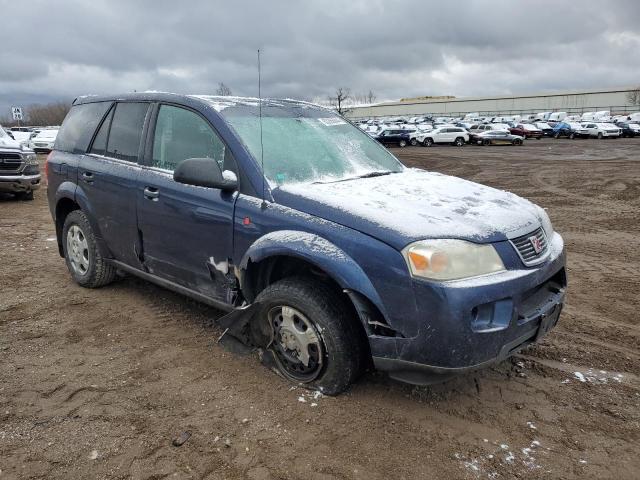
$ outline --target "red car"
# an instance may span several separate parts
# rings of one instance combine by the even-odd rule
[[[510,128],[510,133],[514,135],[522,136],[526,138],[535,138],[539,140],[543,135],[543,132],[534,125],[530,124],[518,124],[514,127]]]

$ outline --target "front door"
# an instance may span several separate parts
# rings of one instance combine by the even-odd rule
[[[218,189],[186,185],[173,181],[173,171],[180,162],[188,158],[212,158],[219,163],[223,171],[230,171],[237,175],[235,163],[227,147],[205,118],[195,112],[185,108],[164,104],[159,106],[150,153],[139,177],[137,196],[138,214],[138,224],[143,244],[142,253],[144,265],[148,272],[220,301],[227,301],[227,286],[228,260],[232,255],[234,207],[238,192],[229,193]]]

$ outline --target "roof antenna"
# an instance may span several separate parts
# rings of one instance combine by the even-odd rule
[[[261,152],[262,183],[262,198],[261,209],[266,209],[267,205],[265,199],[265,181],[264,158],[263,133],[262,118],[262,109],[261,86],[261,70],[260,53],[260,49],[257,50],[258,72],[258,87],[259,109],[260,138]]]

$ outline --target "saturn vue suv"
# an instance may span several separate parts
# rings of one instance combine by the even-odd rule
[[[370,367],[385,371],[394,379],[417,384],[428,384],[498,362],[543,337],[556,325],[564,302],[566,286],[564,243],[544,210],[519,196],[458,178],[404,166],[387,149],[333,111],[312,104],[287,100],[140,93],[118,96],[77,98],[63,124],[47,161],[48,199],[60,252],[74,281],[87,288],[102,287],[126,272],[228,312],[218,320],[228,337],[262,353],[261,358],[285,379],[330,394],[340,393]]]

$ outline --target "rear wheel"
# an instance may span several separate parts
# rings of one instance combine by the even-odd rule
[[[465,143],[464,138],[460,137],[459,137],[455,139],[454,144],[456,146],[461,147],[465,145]]]
[[[518,146],[523,144],[523,141],[520,139],[516,139],[512,141],[513,145],[514,145]]]
[[[556,139],[559,139],[560,135],[559,131],[558,133],[557,131],[554,135],[555,140]]]
[[[63,252],[67,266],[75,282],[84,287],[95,288],[103,286],[113,281],[116,276],[116,269],[105,261],[100,252],[93,232],[86,216],[81,210],[75,210],[68,215],[65,220],[62,235]]]
[[[485,140],[482,140],[482,145],[487,146],[491,145],[491,140],[487,139],[483,139]]]
[[[425,138],[423,142],[423,146],[428,147],[430,147],[434,144],[433,139],[429,138]]]
[[[259,294],[256,301],[261,302],[261,309],[258,315],[261,331],[269,332],[270,342],[267,348],[272,352],[279,372],[286,378],[296,383],[300,383],[329,395],[334,395],[343,391],[359,377],[364,363],[364,339],[358,327],[357,319],[351,317],[351,310],[341,294],[322,282],[306,277],[289,277],[270,285]]]
[[[597,135],[597,136],[598,139],[602,139],[603,137],[603,135],[600,131]]]
[[[569,138],[570,139],[575,139],[575,133],[570,133]]]
[[[407,144],[406,140],[400,140],[399,143],[399,147],[403,148],[406,147]]]
[[[417,143],[417,139],[413,138],[410,141],[410,145],[412,146],[416,146],[418,142]]]

